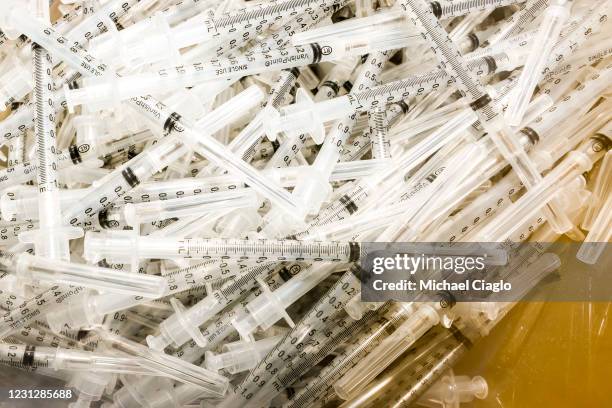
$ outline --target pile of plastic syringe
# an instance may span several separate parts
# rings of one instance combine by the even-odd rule
[[[486,380],[452,373],[452,364],[506,315],[516,302],[362,302],[359,261],[363,242],[480,242],[513,243],[517,254],[526,242],[551,243],[564,236],[583,245],[577,257],[586,264],[597,263],[612,235],[612,168],[609,87],[612,83],[611,1],[575,0],[243,0],[2,0],[0,10],[0,109],[7,110],[0,124],[2,164],[0,179],[0,308],[0,364],[66,382],[49,397],[71,400],[75,407],[317,407],[452,406],[487,396]],[[517,262],[510,277],[525,295],[561,261],[541,244]]]

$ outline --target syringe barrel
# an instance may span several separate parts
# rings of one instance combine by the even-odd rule
[[[26,254],[21,254],[17,262],[17,274],[37,281],[52,283],[62,283],[70,285],[89,287],[100,291],[144,296],[151,298],[161,297],[167,290],[166,280],[162,277],[142,274],[131,274],[121,271],[82,264],[56,260]]]
[[[225,307],[225,304],[218,299],[214,294],[219,292],[214,292],[190,308],[186,310],[181,318],[176,313],[170,316],[160,324],[160,334],[157,336],[151,336],[147,337],[147,343],[152,349],[161,350],[172,343],[178,348],[183,344],[191,339],[190,331],[183,327],[181,323],[185,322],[192,325],[194,330],[199,330],[198,327],[202,325]]]
[[[588,234],[577,255],[577,258],[583,262],[589,264],[595,264],[601,255],[610,243],[612,239],[612,195],[610,195],[600,209],[598,216],[595,219]]]
[[[14,102],[19,101],[33,90],[32,76],[25,74],[30,71],[30,67],[28,67],[17,58],[10,60],[14,63],[14,67],[0,76],[0,109],[8,108]],[[8,61],[4,61],[3,64],[7,62]]]
[[[397,362],[395,366],[383,374],[375,381],[349,401],[344,404],[344,408],[354,408],[366,406],[391,406],[399,402],[405,406],[409,406],[415,403],[422,394],[456,362],[463,355],[469,350],[471,343],[456,327],[450,330],[437,326],[431,330],[418,342],[411,348],[412,352]]]
[[[612,81],[612,64],[608,64],[600,71],[591,76],[586,82],[579,86],[568,95],[557,103],[554,108],[546,112],[539,118],[529,124],[529,127],[536,131],[540,138],[546,140],[547,137],[553,138],[558,130],[556,127],[565,120],[586,107],[592,105],[596,97],[602,93],[609,85]]]
[[[276,336],[267,338],[255,342],[247,341],[239,341],[225,344],[222,348],[222,353],[216,355],[211,352],[207,352],[205,360],[208,368],[215,370],[225,369],[231,374],[235,374],[253,368],[283,336]]]
[[[118,336],[102,331],[98,331],[103,337],[114,349],[135,357],[140,357],[138,364],[144,368],[181,382],[186,384],[190,384],[201,388],[202,392],[213,397],[222,397],[227,390],[229,383],[227,378],[195,365],[191,364],[176,357],[168,355],[162,352],[154,351],[140,344]]]
[[[593,195],[586,212],[582,223],[582,227],[587,230],[590,230],[594,221],[601,209],[606,197],[612,195],[612,151],[608,151],[603,159],[596,179],[593,188]]]
[[[510,125],[519,126],[521,123],[535,88],[542,76],[542,72],[554,45],[558,38],[562,28],[569,15],[569,11],[567,7],[562,5],[555,4],[546,9],[537,34],[531,45],[531,50],[515,89],[512,94],[506,116]],[[560,0],[557,3],[565,4],[565,0]]]
[[[152,221],[174,218],[178,218],[204,214],[210,212],[243,208],[256,208],[258,204],[257,197],[250,189],[239,189],[223,192],[219,192],[189,196],[183,198],[179,198],[132,204],[127,204],[124,211],[126,220],[129,225],[136,225]]]
[[[368,384],[427,331],[433,326],[438,323],[440,319],[438,314],[430,305],[423,305],[388,337],[384,340],[351,370],[334,385],[337,394],[343,399],[348,399],[352,398]]]
[[[321,265],[316,265],[302,272],[285,283],[280,288],[273,292],[284,306],[286,308],[292,304],[329,275],[336,266],[333,264],[325,264]]]

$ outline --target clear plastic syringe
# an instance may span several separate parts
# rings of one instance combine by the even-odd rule
[[[410,348],[411,353],[397,363],[393,368],[386,372],[377,380],[366,388],[354,399],[345,402],[340,406],[347,408],[383,406],[374,404],[381,402],[389,405],[406,403],[407,405],[416,402],[420,396],[424,394],[429,387],[451,367],[472,347],[473,341],[480,336],[473,330],[459,330],[455,325],[448,329],[441,326],[436,326],[425,334]],[[334,395],[327,398],[336,405],[342,402]]]
[[[397,303],[390,306],[388,311],[372,324],[367,326],[344,346],[340,348],[337,354],[331,362],[304,385],[284,406],[286,408],[312,405],[321,399],[325,393],[332,389],[333,384],[360,361],[385,338],[388,332],[408,318],[413,310],[411,304]]]
[[[223,285],[221,289],[214,291],[188,310],[176,303],[175,314],[161,323],[159,327],[160,333],[155,336],[148,336],[146,340],[149,346],[156,350],[162,350],[169,345],[173,344],[178,347],[192,339],[201,347],[207,347],[208,341],[200,332],[199,327],[230,304],[240,299],[245,292],[257,284],[258,280],[271,276],[277,268],[277,262],[265,264],[250,268],[240,275]]]
[[[313,163],[300,179],[292,194],[299,196],[312,213],[318,213],[321,205],[330,189],[329,184],[330,175],[334,166],[338,161],[342,152],[342,148],[356,123],[356,115],[352,114],[344,117],[328,132],[326,139],[320,151],[317,155]],[[393,52],[393,50],[381,52],[370,53],[360,68],[353,88],[355,92],[367,89],[380,84],[380,75]],[[388,154],[381,157],[372,156],[375,159],[388,159]],[[383,115],[385,107],[382,107]]]
[[[87,227],[90,219],[95,216],[102,209],[106,208],[123,195],[137,186],[141,180],[145,180],[174,160],[185,155],[188,151],[182,140],[175,136],[170,135],[137,156],[99,181],[80,202],[80,205],[71,207],[64,216],[73,224],[82,224]],[[211,113],[207,115],[208,120],[213,121],[209,130],[220,128],[230,121],[233,116],[245,111],[257,104],[258,100],[263,96],[261,91],[255,87],[243,92]]]
[[[612,161],[612,151],[608,151],[604,157],[600,170],[597,182],[598,191],[601,195],[595,198],[589,207],[592,210],[586,215],[590,215],[589,226],[589,232],[577,254],[577,258],[581,261],[588,264],[595,264],[611,240],[612,222],[612,195],[607,191],[612,177],[612,170],[610,165]],[[600,140],[607,140],[609,146],[611,142],[612,130],[612,122],[608,122],[608,124],[601,129],[595,137],[600,137]]]
[[[20,234],[20,240],[25,243],[33,243],[37,255],[56,260],[70,260],[69,240],[82,236],[82,229],[62,225],[62,217],[59,197],[57,175],[57,160],[56,153],[57,149],[54,99],[52,94],[53,84],[51,75],[53,66],[53,62],[49,53],[37,44],[33,44],[34,91],[35,103],[34,125],[36,138],[38,198],[39,222],[39,229]],[[37,18],[49,21],[49,5],[39,3],[35,13]]]
[[[75,297],[83,293],[84,288],[80,287],[52,286],[51,288],[33,297],[11,309],[1,316],[0,331],[0,340],[5,338],[13,333],[13,332],[31,324],[54,307],[61,304],[72,297]]]
[[[34,112],[34,105],[32,101],[27,104],[21,105],[15,110],[12,110],[11,114],[0,123],[0,144],[4,144],[15,138],[23,138],[27,130],[33,127],[34,122],[33,118]],[[63,96],[60,97],[56,91],[55,96],[54,105],[59,107],[62,99],[63,101]]]
[[[238,190],[197,195],[186,197],[134,204],[127,204],[124,208],[124,214],[127,224],[133,227],[137,227],[141,224],[166,219],[195,216],[210,212],[221,211],[225,212],[241,208],[257,208],[259,201],[255,193],[249,189],[240,189]]]
[[[503,21],[503,24],[482,43],[481,48],[485,48],[490,45],[494,45],[504,40],[506,40],[521,33],[534,21],[538,18],[550,3],[550,0],[530,0],[525,3],[523,3],[522,8]]]
[[[594,145],[592,140],[586,140],[575,150],[570,152],[563,161],[553,168],[537,185],[530,189],[517,201],[503,212],[504,216],[497,222],[489,224],[477,232],[484,242],[499,242],[512,234],[518,226],[517,220],[527,219],[538,211],[543,205],[554,197],[559,185],[568,182],[583,173],[590,170],[594,163],[603,157],[606,151],[600,147],[609,145],[610,141],[607,136],[601,135],[603,142]]]
[[[505,115],[508,124],[515,126],[520,126],[530,100],[537,84],[541,79],[543,69],[561,32],[563,26],[569,16],[569,9],[570,3],[565,0],[557,0],[546,9],[542,18],[542,22],[530,46],[531,50],[529,54],[517,83],[509,98],[508,105]]]
[[[238,389],[242,395],[234,395],[220,406],[225,408],[230,407],[237,403],[255,407],[272,405],[275,397],[294,384],[299,383],[300,378],[309,370],[314,367],[342,344],[359,333],[364,325],[371,325],[375,320],[377,313],[372,310],[367,310],[359,321],[353,320],[342,311],[330,312],[326,316],[327,326],[305,338],[312,342],[303,342],[296,339],[304,338],[303,332],[292,332],[281,340],[283,347],[275,347],[257,367],[260,371],[256,374],[250,373]],[[274,367],[261,373],[262,364],[265,360],[266,367]],[[313,322],[310,314],[311,320],[303,323],[306,326]],[[287,344],[287,340],[297,342],[292,345]],[[317,312],[321,312],[323,308],[319,307]],[[254,395],[247,391],[255,391]],[[253,388],[252,383],[256,383]],[[328,298],[327,294],[324,298]]]
[[[94,352],[62,348],[15,344],[0,343],[0,363],[18,368],[50,368],[56,370],[103,372],[142,375],[163,375],[155,371],[152,371],[138,364],[138,358],[115,356]]]
[[[271,291],[265,283],[261,283],[262,293],[245,307],[234,320],[233,324],[243,340],[253,339],[252,334],[259,328],[266,330],[283,318],[291,328],[295,326],[286,309],[294,303],[334,271],[336,265],[327,263],[312,266],[291,279],[275,291]]]
[[[186,122],[178,113],[169,111],[162,103],[151,97],[144,98],[140,97],[130,101],[130,105],[155,124],[173,133],[179,132],[182,136],[182,141],[195,151],[231,171],[243,176],[250,186],[290,214],[300,214],[304,211],[299,204],[295,203],[290,194],[285,190],[261,176],[259,172],[235,156],[206,132],[202,132]],[[18,24],[20,30],[51,52],[55,52],[68,64],[86,76],[99,76],[109,73],[106,67],[81,48],[68,46],[68,40],[59,34],[52,28],[31,20],[21,7],[14,5],[0,15],[0,25]],[[99,197],[95,205],[99,207],[99,199],[106,200],[110,197],[123,195],[125,186],[129,191],[136,179],[130,175],[130,181],[119,186],[119,195],[115,191],[116,185],[110,188],[114,192],[105,192],[104,197]],[[75,221],[73,215],[65,217],[73,223],[93,212],[87,207],[74,210],[78,214]],[[82,213],[81,209],[88,211]]]
[[[358,269],[353,272],[345,272],[341,277],[327,292],[300,320],[296,325],[250,373],[234,391],[234,395],[224,401],[222,407],[231,407],[235,404],[252,404],[264,391],[270,391],[271,386],[277,393],[283,385],[290,383],[301,375],[298,368],[307,369],[316,363],[321,356],[317,356],[319,350],[331,351],[338,345],[339,341],[335,339],[338,330],[347,325],[347,321],[341,318],[345,316],[343,308],[353,297],[359,296],[360,281],[353,273],[360,274]],[[286,382],[279,379],[282,373]],[[309,353],[309,348],[313,348],[313,353]],[[281,387],[274,387],[275,383]],[[257,377],[257,381],[252,380]]]
[[[287,1],[272,1],[259,5],[247,10],[242,10],[210,19],[203,20],[203,23],[208,29],[214,38],[218,38],[222,39],[234,36],[238,33],[246,41],[253,39],[256,33],[271,26],[275,22],[296,16],[300,13],[307,9],[314,14],[318,12],[325,13],[331,8],[333,9],[346,2],[340,1],[336,1],[330,2],[318,0],[289,0]],[[227,43],[226,48],[231,49],[237,45]]]
[[[56,152],[57,163],[57,167],[60,173],[64,170],[68,170],[87,162],[95,163],[98,155],[105,155],[104,159],[108,159],[108,155],[112,156],[115,153],[127,150],[135,144],[153,138],[150,133],[146,132],[132,137],[130,136],[121,140],[102,145],[90,146],[88,152],[81,153],[79,147],[73,143],[66,151]],[[0,189],[4,189],[24,183],[34,179],[39,165],[35,162],[23,162],[13,167],[12,170],[4,170],[0,171]],[[65,192],[60,190],[60,197]],[[30,219],[38,218],[38,214],[32,218]],[[34,210],[38,211],[37,204]],[[12,204],[8,203],[9,207]],[[30,212],[29,205],[28,212]]]
[[[584,230],[590,230],[597,215],[600,211],[604,202],[608,196],[612,195],[612,153],[608,152],[603,159],[595,180],[593,187],[593,194],[586,211],[581,226]]]
[[[352,398],[390,364],[405,351],[426,332],[440,322],[440,315],[442,311],[434,304],[423,304],[417,305],[415,312],[391,334],[387,337],[361,361],[333,385],[337,395],[346,400]]]
[[[191,364],[172,356],[159,352],[151,350],[140,344],[110,333],[102,329],[97,329],[96,332],[116,352],[124,353],[138,358],[138,364],[152,371],[156,371],[163,375],[185,384],[190,384],[201,388],[202,392],[212,397],[222,397],[226,393],[229,383],[227,378],[204,368]]]
[[[50,327],[54,332],[59,333],[67,325],[72,329],[90,328],[101,325],[106,315],[130,308],[150,301],[153,299],[137,295],[118,295],[110,293],[97,293],[87,292],[82,295],[67,302],[66,306],[56,310],[47,313],[46,320]],[[167,288],[163,296],[172,294]],[[123,274],[131,275],[128,272]]]
[[[396,4],[394,9],[380,11],[370,16],[361,18],[354,18],[338,23],[303,32],[296,35],[294,44],[301,44],[320,41],[324,39],[341,37],[351,33],[375,33],[380,26],[393,26],[402,25],[406,20],[406,15],[400,8],[405,6],[405,2],[400,1]],[[445,19],[463,16],[471,13],[489,10],[521,2],[517,0],[481,0],[477,1],[469,0],[456,0],[451,3],[446,1],[429,1],[429,6],[438,19]]]
[[[131,231],[91,232],[86,233],[84,254],[85,258],[94,261],[109,258],[120,263],[124,261],[128,262],[134,259],[216,258],[223,259],[252,259],[264,262],[294,260],[298,261],[333,262],[355,262],[359,260],[361,249],[361,244],[357,242],[327,241],[302,241],[292,240],[212,238],[181,238],[171,237],[161,238],[145,236],[137,236]],[[493,262],[504,262],[504,255],[500,253],[490,253],[488,261]]]
[[[414,25],[422,27],[423,34],[435,45],[434,52],[446,71],[454,78],[459,89],[470,98],[472,108],[478,115],[483,126],[501,154],[509,163],[527,188],[531,188],[540,181],[542,177],[526,154],[521,144],[514,135],[514,131],[505,124],[497,107],[491,104],[492,99],[478,79],[468,67],[464,60],[433,13],[425,8],[421,0],[406,0],[407,6],[405,10],[409,10],[417,17],[410,19]],[[565,232],[572,228],[572,224],[564,213],[560,211],[558,203],[552,202],[546,207],[549,214],[548,218],[553,226],[560,232]]]
[[[137,295],[154,298],[163,296],[167,289],[167,285],[164,277],[138,274],[133,275],[117,270],[59,260],[55,260],[39,256],[33,256],[27,253],[17,255],[7,252],[0,252],[0,263],[10,272],[16,275],[20,283],[31,283],[60,284],[91,288],[97,290],[124,294]]]
[[[263,72],[292,68],[328,61],[339,60],[353,53],[366,54],[377,49],[389,49],[401,47],[406,43],[397,43],[397,38],[392,44],[386,36],[372,36],[368,38],[367,45],[357,50],[351,50],[349,45],[334,43],[314,43],[304,46],[297,46],[261,51],[249,51],[239,56],[231,56],[164,69],[154,72],[139,73],[115,78],[110,76],[89,78],[84,79],[83,86],[75,89],[64,85],[66,101],[70,110],[79,105],[86,105],[89,109],[96,110],[116,106],[119,102],[136,96],[160,93],[162,91],[193,86],[201,82],[222,80],[256,74]],[[411,41],[413,37],[408,37],[405,41]]]
[[[240,179],[230,174],[203,176],[152,182],[143,182],[131,192],[120,198],[125,203],[132,203],[171,199],[227,191],[242,189],[246,187]],[[330,181],[345,181],[362,177],[382,169],[387,163],[383,160],[366,160],[362,161],[341,162],[336,165],[330,176]],[[281,185],[285,187],[291,187],[295,186],[300,173],[304,171],[305,166],[288,167],[267,169],[261,170],[265,176],[277,181]],[[13,208],[12,204],[6,203],[6,209]],[[9,210],[6,214],[12,214]],[[14,212],[19,215],[22,212]]]
[[[130,231],[95,232],[87,232],[85,240],[85,258],[93,260],[108,258],[118,261],[130,261],[134,259],[149,259],[198,258],[251,259],[275,261],[294,260],[303,260],[341,262],[353,262],[358,260],[360,251],[359,244],[351,242],[325,242],[285,240],[271,240],[265,239],[249,240],[214,238],[210,239],[198,238],[151,238],[147,236],[136,236]]]
[[[281,335],[276,335],[252,342],[250,341],[240,341],[224,344],[222,348],[222,353],[216,354],[210,351],[206,351],[205,364],[208,369],[218,371],[222,369],[231,374],[235,374],[252,369],[262,359],[269,353],[269,351],[285,336]]]
[[[368,197],[372,197],[376,188],[380,188],[379,184],[389,176],[393,176],[399,183],[402,176],[420,164],[429,156],[444,146],[451,146],[457,143],[462,132],[456,122],[452,121],[447,124],[452,132],[446,132],[446,126],[440,128],[441,133],[435,132],[398,158],[398,166],[391,166],[375,175],[358,182],[355,187],[341,197],[312,220],[308,231],[296,235],[301,239],[316,239],[329,238],[330,234],[344,236],[353,232],[368,225],[378,227],[388,224],[396,224],[398,215],[405,213],[407,208],[413,208],[409,200],[417,194],[426,191],[430,191],[428,187],[437,181],[437,186],[441,185],[440,173],[445,174],[449,177],[453,175],[446,172],[447,164],[440,165],[427,171],[405,190],[405,192],[396,203],[392,203],[383,213],[363,214],[358,220],[350,216],[359,210],[363,210],[363,203]],[[463,169],[462,163],[457,163],[458,157],[454,162],[460,165],[459,170]],[[458,128],[459,132],[454,132],[454,128]],[[431,197],[431,193],[426,193],[427,197]],[[467,120],[464,125],[471,122]],[[402,202],[409,199],[407,203]]]
[[[367,111],[379,105],[394,103],[424,94],[428,91],[446,88],[452,83],[451,76],[441,69],[427,74],[408,77],[408,78],[373,87],[364,91],[359,91],[326,101],[306,105],[294,104],[281,109],[281,115],[270,119],[266,124],[268,133],[288,132],[307,133],[315,133],[316,129],[326,122],[341,118],[357,111]],[[477,75],[484,76],[513,67],[518,62],[510,60],[506,53],[490,57],[476,59],[468,63],[469,70]]]
[[[192,341],[185,344],[172,353],[172,355],[186,361],[195,363],[202,357],[207,349],[213,350],[219,347],[222,341],[235,332],[235,330],[231,323],[238,309],[242,307],[254,299],[258,295],[257,291],[249,291],[249,288],[245,288],[242,293],[241,297],[227,308],[224,313],[220,314],[202,329],[202,335],[205,340],[205,348],[201,348],[199,344]],[[297,273],[300,268],[295,264],[287,266],[288,271],[284,268],[277,274],[273,274],[270,278],[266,279],[272,290],[276,288],[284,281],[291,279],[291,276]],[[193,386],[186,396],[180,395],[177,396],[180,401],[189,402],[198,396],[193,394]],[[146,381],[140,381],[132,385],[132,390],[137,389],[146,394],[147,386]],[[177,393],[187,392],[185,388],[191,386],[183,386],[185,387],[176,389]],[[115,402],[119,398],[123,398],[116,394]],[[164,407],[170,408],[175,405],[165,405]],[[120,406],[126,406],[122,404],[117,404]]]

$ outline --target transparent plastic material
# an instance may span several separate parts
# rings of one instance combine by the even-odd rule
[[[586,211],[581,225],[585,230],[590,230],[593,226],[595,218],[601,213],[601,210],[604,203],[603,200],[611,195],[612,195],[612,152],[607,152],[602,161],[593,188],[593,194]]]
[[[611,241],[612,241],[612,196],[609,196],[601,207],[597,216],[592,223],[591,228],[576,257],[583,262],[589,264],[595,264]]]
[[[460,404],[470,402],[476,399],[485,399],[488,394],[488,385],[485,379],[480,376],[468,377],[470,376],[457,376],[451,371],[450,373],[431,386],[419,400],[416,405],[431,407],[439,407],[458,408]]]
[[[259,240],[200,238],[179,238],[173,237],[161,238],[135,235],[132,231],[113,231],[106,233],[98,233],[90,232],[86,234],[85,249],[86,258],[92,261],[96,261],[106,258],[120,263],[137,259],[145,259],[158,258],[166,259],[185,258],[197,258],[224,257],[237,259],[284,260],[338,261],[347,261],[355,257],[356,244],[345,242],[303,242],[292,240],[277,240],[257,239]]]
[[[105,339],[111,343],[113,349],[135,357],[139,357],[138,364],[142,367],[160,374],[174,379],[180,382],[201,388],[202,392],[212,397],[224,395],[230,383],[227,378],[200,367],[188,363],[175,357],[151,350],[144,346],[126,339],[101,330],[97,332]]]
[[[152,298],[162,297],[167,289],[167,284],[163,277],[140,274],[130,274],[122,271],[62,261],[58,261],[42,257],[23,254],[18,256],[15,267],[15,272],[18,278],[31,282],[39,282],[48,284],[57,283],[86,287],[100,291],[122,294],[137,295]]]
[[[437,311],[431,305],[422,305],[400,326],[391,334],[386,338],[365,358],[356,366],[343,376],[341,380],[334,385],[334,389],[339,397],[346,400],[353,397],[408,348],[429,329],[440,322],[440,316]]]
[[[569,16],[569,3],[564,0],[557,0],[545,10],[543,17],[537,32],[531,45],[531,50],[515,89],[511,95],[505,115],[510,125],[520,125],[534,90],[541,77],[543,69],[552,51],[553,47],[557,41],[565,22]]]
[[[232,323],[240,335],[244,339],[251,339],[252,333],[259,327],[263,330],[268,329],[279,320],[284,319],[290,327],[296,326],[287,312],[287,308],[300,298],[324,279],[333,271],[334,265],[325,264],[314,266],[295,277],[275,291],[271,291],[264,282],[260,282],[262,290],[262,294],[246,306],[242,313],[237,316]]]
[[[0,8],[0,110],[0,225],[0,364],[0,382],[12,391],[40,392],[74,408],[279,407],[340,406],[350,408],[483,405],[489,384],[496,404],[531,406],[527,388],[550,394],[551,405],[604,406],[608,396],[592,379],[608,377],[590,357],[605,358],[606,311],[595,306],[609,295],[595,279],[604,273],[610,229],[609,165],[612,62],[609,19],[611,1],[429,0],[284,0],[265,2],[234,0],[89,0],[85,1],[5,0]],[[471,302],[444,291],[438,300],[403,302],[382,298],[366,303],[368,275],[360,263],[376,247],[403,255],[408,242],[420,259],[485,256],[486,275],[464,271],[459,279],[504,279]],[[556,289],[573,278],[574,267],[586,270],[571,281],[568,293],[593,304],[586,315],[577,302],[565,329],[558,317],[538,319],[539,311],[557,306],[521,302],[561,295]],[[561,332],[572,332],[571,348],[559,349],[559,371],[547,363]],[[495,361],[498,351],[503,361],[467,368],[460,357],[470,349]],[[573,383],[572,373],[582,373],[586,394],[548,386]],[[37,379],[39,375],[59,380],[51,387]],[[582,245],[577,258],[565,248]],[[533,377],[534,363],[547,374]],[[517,323],[515,309],[529,317]],[[432,265],[412,265],[416,273]],[[537,344],[536,354],[522,343]]]
[[[225,344],[222,349],[222,353],[216,354],[207,350],[205,360],[207,368],[216,371],[223,369],[232,374],[236,374],[253,368],[284,336],[279,335],[262,339],[254,342],[248,341],[241,341]]]

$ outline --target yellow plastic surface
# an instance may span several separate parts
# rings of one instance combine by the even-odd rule
[[[489,385],[489,394],[486,399],[463,405],[478,408],[502,407],[507,408],[547,408],[612,407],[612,332],[609,321],[612,313],[612,303],[588,303],[535,302],[518,304],[488,336],[480,340],[455,368],[455,374],[483,375]]]

